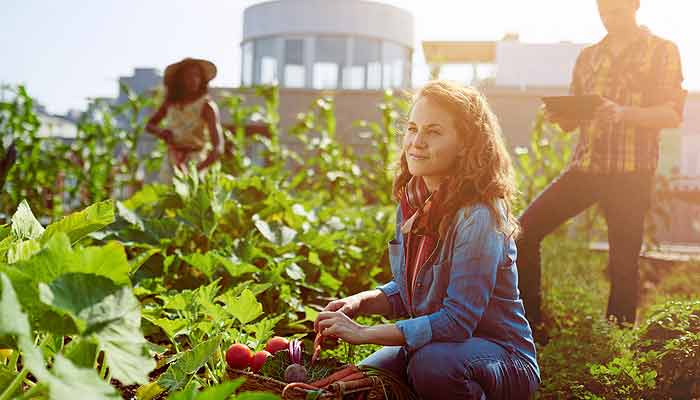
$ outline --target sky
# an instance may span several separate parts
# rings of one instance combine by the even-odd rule
[[[262,1],[254,0],[0,0],[0,84],[25,84],[30,94],[54,113],[63,113],[70,109],[84,109],[90,97],[116,97],[118,90],[117,77],[131,75],[135,67],[155,67],[162,70],[168,64],[188,56],[206,58],[218,64],[219,73],[212,86],[238,86],[240,79],[240,47],[244,8]],[[521,41],[535,43],[567,41],[593,43],[605,36],[593,0],[377,0],[407,9],[415,17],[414,85],[419,85],[429,77],[420,46],[422,40],[497,40],[510,31],[519,33]],[[638,19],[655,33],[679,44],[683,61],[686,89],[700,91],[700,25],[697,21],[700,9],[699,0],[643,0]]]

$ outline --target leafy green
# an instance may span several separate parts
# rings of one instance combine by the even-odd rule
[[[96,203],[78,212],[70,214],[57,222],[49,225],[41,238],[41,242],[45,243],[55,235],[60,232],[64,233],[68,236],[70,243],[75,243],[88,234],[101,229],[115,221],[114,200],[107,200],[105,201]]]
[[[12,217],[12,233],[14,237],[20,240],[30,240],[39,239],[44,232],[44,229],[32,212],[26,200],[23,200],[19,205],[16,212]]]
[[[53,368],[49,371],[46,367],[41,351],[34,345],[27,315],[22,312],[16,294],[8,277],[4,274],[0,274],[0,281],[2,281],[2,294],[0,301],[0,334],[9,334],[17,337],[18,347],[22,351],[25,368],[29,369],[37,379],[48,386],[50,399],[61,400],[74,397],[77,393],[91,399],[106,399],[115,400],[120,398],[116,390],[100,378],[94,369],[78,367],[59,353],[55,355]]]
[[[168,390],[175,390],[183,386],[188,382],[192,375],[198,371],[215,353],[218,349],[221,341],[221,337],[216,337],[199,344],[193,348],[179,355],[179,358],[172,364],[168,368],[158,379],[158,384]]]
[[[113,376],[125,384],[148,382],[148,373],[155,367],[155,363],[149,356],[145,340],[140,330],[141,315],[139,302],[134,296],[129,286],[118,286],[107,278],[90,274],[73,273],[63,275],[49,284],[39,283],[40,300],[53,307],[56,311],[70,315],[82,336],[94,336],[98,341],[100,350],[105,352],[106,359]]]
[[[258,302],[254,294],[250,290],[246,289],[237,297],[224,297],[223,300],[225,304],[225,310],[232,315],[242,324],[246,324],[254,320],[258,317],[263,314],[262,304]]]

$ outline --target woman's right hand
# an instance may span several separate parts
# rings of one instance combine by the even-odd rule
[[[360,297],[356,295],[351,296],[329,302],[323,310],[324,312],[328,311],[333,312],[337,311],[341,312],[346,315],[351,319],[358,315],[361,305],[362,301]],[[315,331],[318,331],[318,317],[314,323],[314,327]]]

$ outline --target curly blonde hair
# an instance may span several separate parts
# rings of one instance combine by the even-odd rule
[[[488,207],[496,224],[496,229],[507,235],[517,236],[519,232],[519,225],[511,210],[512,199],[517,193],[510,154],[505,147],[499,123],[483,95],[477,89],[442,80],[429,81],[412,98],[411,111],[419,99],[426,98],[448,111],[453,117],[455,128],[466,148],[465,154],[457,158],[454,172],[448,177],[448,193],[441,207],[445,210],[438,226],[440,237],[445,237],[446,233],[459,209],[481,203]],[[393,185],[393,198],[398,202],[403,191],[412,176],[409,171],[404,146],[402,147]],[[497,205],[500,201],[505,206],[506,219],[502,218]]]

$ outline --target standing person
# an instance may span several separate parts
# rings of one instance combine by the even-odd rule
[[[648,210],[659,153],[659,135],[662,128],[677,127],[682,120],[686,92],[680,86],[683,79],[679,52],[675,44],[652,34],[648,29],[637,24],[636,15],[640,5],[639,0],[597,0],[599,15],[608,33],[603,40],[581,51],[575,66],[570,91],[573,95],[598,94],[604,99],[591,121],[573,121],[547,111],[548,118],[567,132],[580,127],[580,138],[571,162],[567,169],[537,197],[520,218],[522,234],[518,242],[520,287],[528,319],[538,335],[541,320],[540,245],[543,238],[564,222],[597,203],[601,206],[608,225],[610,294],[606,314],[619,322],[635,323],[639,282],[638,257],[642,244],[644,220]]]
[[[222,138],[217,106],[208,95],[208,84],[216,75],[217,70],[214,64],[206,60],[188,58],[167,67],[164,74],[164,85],[166,89],[166,98],[155,114],[149,119],[146,129],[156,136],[164,140],[168,147],[168,158],[171,166],[182,170],[186,169],[187,162],[193,160],[197,162],[197,169],[201,170],[207,167],[217,160],[221,153]],[[163,119],[167,120],[165,129],[158,126]]]
[[[517,221],[510,211],[511,197],[515,191],[510,157],[503,143],[499,126],[485,99],[477,90],[442,81],[431,81],[419,91],[412,105],[393,190],[398,206],[395,238],[388,245],[393,280],[378,288],[330,302],[315,320],[315,330],[323,336],[334,336],[354,344],[377,344],[385,346],[360,364],[389,370],[411,385],[421,399],[528,399],[539,386],[539,372],[533,339],[517,289],[516,250],[514,238],[518,230]],[[360,314],[376,314],[402,319],[392,324],[368,326],[358,324],[351,319]]]

